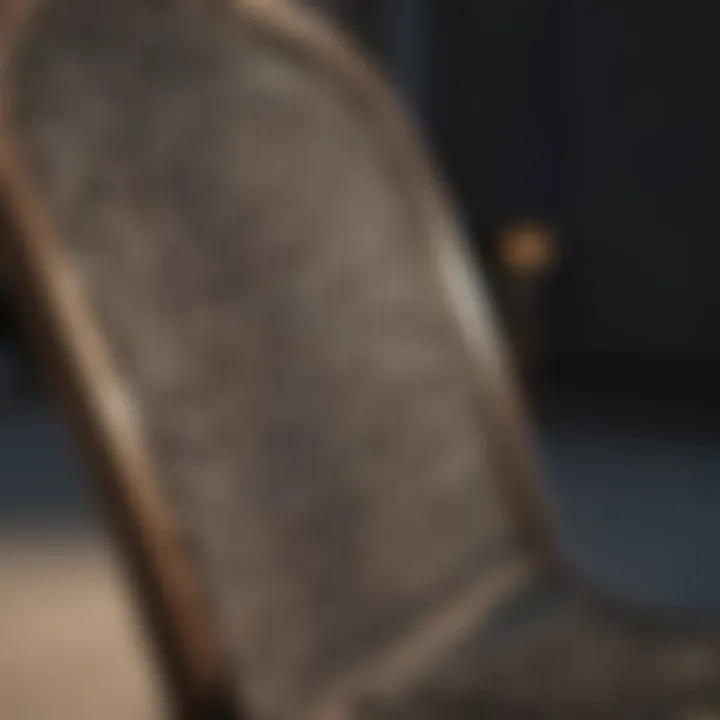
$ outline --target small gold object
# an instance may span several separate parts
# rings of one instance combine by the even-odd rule
[[[557,259],[558,251],[555,236],[551,229],[543,224],[527,222],[516,224],[506,229],[502,234],[500,239],[499,258],[503,267],[515,274],[534,275],[547,273],[553,266]]]

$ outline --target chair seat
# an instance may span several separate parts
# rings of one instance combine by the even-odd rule
[[[585,718],[609,720],[639,718],[668,719],[720,717],[720,641],[716,632],[656,618],[651,619],[619,607],[603,604],[572,590],[571,584],[543,581],[505,604],[489,622],[435,667],[406,694],[368,703],[367,714],[372,720],[391,719],[445,720],[527,718],[566,720]]]

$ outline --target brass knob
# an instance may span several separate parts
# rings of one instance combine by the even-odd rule
[[[559,253],[555,235],[551,228],[541,223],[523,222],[508,227],[500,234],[499,259],[503,269],[513,275],[535,276],[544,275],[550,272],[556,264]]]

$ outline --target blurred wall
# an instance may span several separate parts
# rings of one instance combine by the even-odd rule
[[[481,250],[493,237],[497,226],[513,218],[535,217],[558,224],[564,260],[554,286],[549,321],[558,362],[602,368],[627,367],[685,372],[720,367],[720,334],[713,323],[720,310],[720,219],[715,172],[720,156],[717,134],[720,106],[714,97],[720,60],[720,15],[716,3],[698,0],[682,3],[608,2],[597,0],[486,0],[482,2],[434,2],[434,125],[436,142],[464,206]]]
[[[720,12],[716,2],[693,0],[685,3],[579,2],[576,31],[578,125],[581,136],[581,160],[575,289],[579,308],[578,340],[587,351],[616,361],[624,357],[643,364],[707,365],[720,363],[720,335],[716,320],[720,313],[720,213],[718,191],[720,104],[716,99],[720,57]]]

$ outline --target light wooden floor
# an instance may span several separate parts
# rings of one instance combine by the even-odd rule
[[[165,717],[151,659],[142,643],[142,639],[119,568],[101,538],[91,535],[84,538],[23,539],[16,537],[0,537],[0,717],[4,720],[152,720]]]

